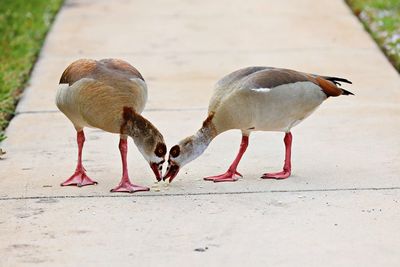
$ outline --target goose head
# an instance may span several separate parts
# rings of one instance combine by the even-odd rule
[[[162,177],[162,171],[163,163],[165,162],[165,158],[167,150],[163,137],[158,131],[153,131],[151,134],[147,135],[142,138],[135,138],[134,140],[139,150],[143,156],[150,166],[156,177],[157,181],[161,181]]]
[[[164,181],[169,178],[170,183],[177,175],[182,167],[195,159],[201,155],[207,147],[209,143],[209,141],[205,139],[203,135],[198,133],[198,134],[188,137],[184,139],[170,149],[169,154],[167,171],[163,178]]]

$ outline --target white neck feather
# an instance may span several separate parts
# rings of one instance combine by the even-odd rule
[[[209,135],[201,129],[194,135],[193,142],[193,154],[194,154],[196,158],[202,154],[206,149],[212,140],[211,136]]]
[[[214,137],[207,129],[202,128],[194,135],[191,137],[192,141],[192,149],[187,158],[183,159],[183,164],[186,164],[191,161],[202,155]]]

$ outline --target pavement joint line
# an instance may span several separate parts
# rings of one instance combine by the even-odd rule
[[[29,200],[52,199],[72,199],[95,198],[123,198],[146,197],[170,197],[193,196],[222,195],[232,195],[253,194],[276,193],[302,193],[325,192],[336,192],[359,191],[381,191],[396,190],[400,190],[400,187],[385,187],[381,188],[371,187],[365,188],[349,188],[317,189],[310,189],[288,190],[268,190],[246,191],[220,192],[209,192],[187,193],[158,194],[140,194],[110,195],[92,195],[70,196],[66,195],[46,196],[15,197],[1,197],[0,201],[21,200]]]
[[[145,109],[143,112],[143,113],[148,112],[156,112],[163,111],[167,112],[186,111],[203,111],[208,109],[206,108],[196,107],[198,108],[164,108],[166,109],[159,108],[155,108]],[[16,111],[15,116],[19,115],[30,114],[41,114],[58,113],[62,113],[58,110],[38,110],[36,111],[23,111],[17,112]]]

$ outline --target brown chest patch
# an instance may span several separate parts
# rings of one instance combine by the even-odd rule
[[[204,121],[202,125],[201,131],[208,131],[209,134],[213,136],[215,136],[217,135],[217,131],[215,126],[212,120],[213,120],[215,114],[214,112],[210,112],[208,116]]]
[[[120,133],[122,134],[126,134],[127,132],[126,125],[127,127],[128,122],[130,122],[132,121],[134,116],[134,112],[133,108],[129,107],[123,107],[123,110],[122,115],[123,121],[120,127]]]
[[[212,120],[214,116],[214,112],[211,112],[208,116],[204,121],[202,125],[204,129],[205,128],[209,128],[212,124]]]

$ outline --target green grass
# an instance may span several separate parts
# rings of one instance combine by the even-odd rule
[[[0,0],[0,142],[5,139],[4,130],[14,113],[16,103],[28,79],[32,67],[35,62],[47,32],[53,20],[63,1],[64,0]]]
[[[392,63],[396,69],[400,72],[400,0],[346,0],[349,5],[362,22],[363,22],[364,26],[376,41]]]

